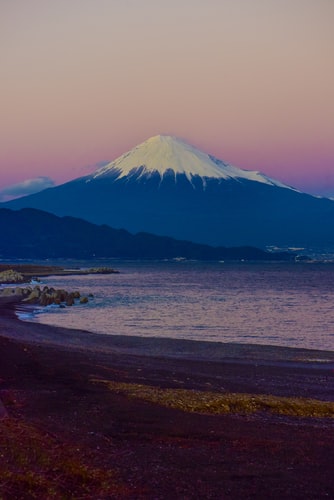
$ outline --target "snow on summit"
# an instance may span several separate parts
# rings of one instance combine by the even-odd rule
[[[184,174],[190,182],[193,176],[199,176],[204,179],[206,178],[227,179],[245,179],[281,187],[288,188],[289,187],[262,174],[256,171],[249,171],[237,168],[201,151],[179,139],[175,137],[164,135],[157,135],[138,145],[128,152],[109,163],[92,174],[93,179],[116,174],[118,179],[128,176],[141,169],[141,176],[150,175],[155,172],[159,173],[162,178],[167,170],[172,170],[175,174]]]

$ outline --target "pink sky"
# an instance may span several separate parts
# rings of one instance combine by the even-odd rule
[[[149,137],[160,133],[179,136],[197,147],[241,168],[259,170],[272,177],[309,192],[334,196],[334,1],[327,0],[145,0],[13,0],[0,3],[1,92],[0,97],[0,192],[10,185],[37,178],[49,177],[58,183],[92,172],[100,161],[113,159]]]

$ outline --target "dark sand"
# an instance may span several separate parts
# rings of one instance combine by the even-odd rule
[[[23,419],[64,441],[71,442],[90,453],[92,461],[117,470],[132,492],[125,498],[172,499],[277,498],[334,498],[334,419],[288,417],[265,413],[249,415],[204,415],[167,408],[111,392],[103,385],[92,384],[91,379],[96,378],[176,388],[307,397],[334,402],[334,352],[329,352],[248,345],[228,344],[97,335],[87,332],[18,321],[14,311],[16,302],[11,299],[0,299],[0,397],[10,418]]]

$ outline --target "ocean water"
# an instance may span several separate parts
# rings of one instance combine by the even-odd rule
[[[119,270],[120,274],[56,277],[50,277],[43,280],[43,284],[72,291],[79,290],[82,295],[94,294],[87,304],[64,308],[53,306],[45,308],[31,308],[20,312],[21,319],[48,324],[88,330],[96,333],[178,338],[198,340],[262,344],[317,349],[334,350],[334,263],[245,263],[161,262],[118,262],[104,263]],[[92,263],[87,263],[87,267],[92,267]]]

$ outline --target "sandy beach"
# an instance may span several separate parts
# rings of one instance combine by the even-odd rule
[[[2,440],[13,425],[24,425],[43,434],[46,441],[68,450],[78,449],[83,464],[94,472],[77,482],[67,477],[62,481],[48,470],[49,491],[40,479],[32,486],[30,495],[24,496],[21,482],[12,473],[18,466],[10,449],[1,456],[2,470],[9,470],[11,479],[0,481],[0,498],[213,498],[326,498],[334,496],[334,481],[332,471],[334,460],[334,416],[315,417],[310,409],[297,416],[264,405],[254,413],[234,408],[226,412],[212,413],[210,403],[207,412],[183,405],[187,397],[212,397],[216,395],[243,395],[250,402],[267,395],[282,402],[286,398],[302,398],[327,404],[334,402],[334,352],[235,344],[225,344],[151,338],[109,336],[21,321],[15,315],[16,300],[2,298],[0,302],[0,399],[3,403]],[[108,483],[103,475],[111,469],[115,478]],[[104,479],[91,484],[97,469]],[[35,452],[29,469],[34,469]],[[23,438],[28,454],[30,445]],[[61,496],[65,488],[68,496]]]

